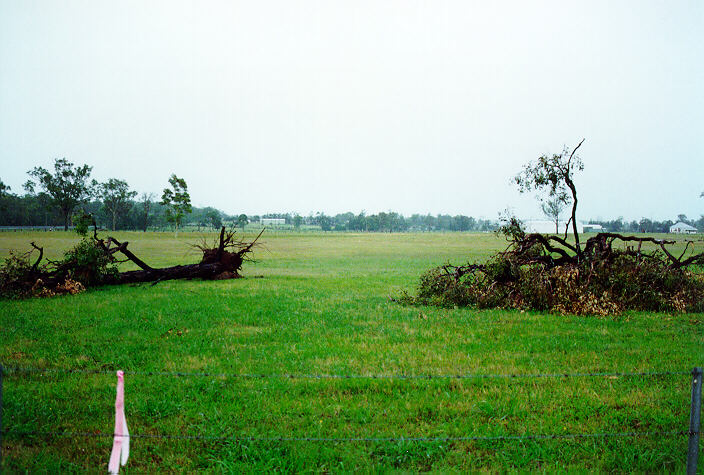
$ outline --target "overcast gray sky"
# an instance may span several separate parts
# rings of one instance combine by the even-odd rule
[[[704,82],[704,1],[582,1],[578,2],[400,1],[58,1],[0,0],[0,178],[17,193],[33,166],[50,167],[57,156],[92,165],[95,179],[123,178],[136,190],[160,192],[172,172],[186,179],[195,205],[211,205],[230,213],[380,211],[463,214],[493,218],[507,206],[524,218],[541,217],[535,198],[517,193],[510,180],[527,161],[586,140],[580,152],[586,168],[577,178],[581,218],[675,218],[680,212],[696,218],[704,212]]]

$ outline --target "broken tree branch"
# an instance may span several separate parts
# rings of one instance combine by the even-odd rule
[[[34,242],[30,242],[31,246],[39,251],[39,255],[37,259],[33,265],[32,264],[31,271],[32,273],[36,273],[38,268],[38,266],[41,261],[43,257],[43,249],[42,247],[38,247]]]

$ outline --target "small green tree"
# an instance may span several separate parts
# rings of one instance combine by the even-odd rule
[[[242,231],[244,231],[245,226],[248,224],[249,220],[248,221],[248,216],[245,214],[240,214],[237,219],[237,225],[241,227]]]
[[[218,229],[222,227],[222,218],[220,214],[217,210],[213,209],[209,209],[205,217],[208,224],[214,229]]]
[[[192,209],[190,198],[185,180],[172,174],[169,180],[170,188],[165,188],[163,191],[161,204],[166,207],[165,216],[167,221],[174,224],[176,235],[178,235],[178,230],[185,215],[191,213]]]
[[[149,224],[150,216],[151,218],[150,211],[153,203],[154,195],[153,193],[145,193],[147,192],[141,194],[140,201],[141,209],[142,227],[144,232],[146,232]]]
[[[543,200],[541,204],[541,209],[545,216],[555,223],[555,234],[559,233],[559,219],[562,212],[567,203],[564,202],[555,196],[554,198],[550,199]]]
[[[78,212],[72,215],[72,222],[74,226],[76,233],[84,237],[86,236],[90,227],[93,223],[93,217],[83,209]]]
[[[557,200],[565,205],[569,203],[571,194],[572,209],[570,219],[566,225],[572,224],[577,254],[581,256],[581,251],[576,219],[576,212],[578,201],[576,187],[573,180],[574,173],[583,170],[583,163],[576,153],[584,141],[584,138],[572,151],[566,146],[560,154],[544,155],[538,158],[536,162],[531,162],[525,166],[522,172],[515,176],[514,180],[518,186],[520,192],[535,190],[541,192],[546,192],[549,198]]]
[[[332,222],[333,224],[332,218],[328,216],[321,212],[316,216],[316,220],[317,222],[320,226],[322,231],[330,231],[332,228]]]
[[[117,219],[119,215],[129,212],[130,200],[137,195],[137,191],[131,191],[126,181],[112,178],[98,186],[98,195],[102,198],[104,206],[112,216],[112,231],[116,230]]]
[[[68,230],[71,214],[76,206],[88,200],[92,196],[95,183],[88,182],[93,167],[85,165],[79,167],[63,158],[55,160],[53,174],[42,167],[36,167],[27,172],[51,198],[51,204],[59,208],[64,221],[64,229]],[[27,190],[34,190],[34,182],[25,185]]]

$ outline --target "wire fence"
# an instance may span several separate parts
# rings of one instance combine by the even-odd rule
[[[245,436],[216,436],[172,434],[130,434],[126,436],[110,433],[74,432],[39,431],[9,431],[4,434],[20,436],[44,436],[76,438],[80,437],[91,438],[99,438],[128,437],[132,439],[162,439],[185,440],[224,441],[275,442],[413,442],[448,442],[471,441],[511,441],[534,440],[597,438],[620,437],[630,438],[664,436],[678,436],[689,435],[689,431],[658,431],[636,432],[588,433],[543,434],[481,436],[435,437],[267,437]]]
[[[689,375],[692,371],[661,371],[639,372],[585,372],[543,373],[510,373],[506,374],[476,373],[442,374],[409,374],[405,373],[379,374],[358,374],[350,373],[342,374],[320,373],[247,373],[225,372],[174,372],[152,371],[135,371],[125,370],[123,374],[142,376],[221,378],[240,379],[397,379],[401,380],[406,379],[519,379],[542,378],[572,378],[595,377],[652,377]],[[5,374],[37,373],[82,374],[115,374],[115,369],[50,368],[22,367],[11,367],[5,367]]]
[[[442,442],[517,441],[541,441],[545,440],[665,437],[689,437],[687,464],[687,473],[696,473],[699,448],[702,378],[702,369],[697,367],[690,371],[598,372],[526,373],[493,374],[487,373],[430,374],[385,373],[381,374],[279,373],[193,372],[139,371],[123,371],[127,375],[151,377],[255,379],[359,380],[392,380],[515,379],[555,378],[559,379],[599,377],[610,378],[653,378],[673,376],[692,375],[692,393],[689,430],[625,432],[526,434],[506,435],[479,435],[422,437],[406,436],[350,437],[293,437],[273,436],[174,434],[157,433],[153,434],[139,433],[126,436],[105,432],[27,431],[2,429],[2,392],[5,376],[37,374],[66,374],[105,375],[114,374],[114,369],[54,368],[22,367],[16,366],[0,367],[0,450],[2,437],[7,436],[25,438],[36,437],[89,438],[117,438],[173,440],[324,443]]]

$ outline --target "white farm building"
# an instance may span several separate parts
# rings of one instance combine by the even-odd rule
[[[555,221],[539,220],[528,220],[524,222],[525,231],[530,233],[555,234]],[[603,231],[603,226],[596,224],[588,224],[577,222],[577,229],[578,233],[587,233],[591,232],[596,233]],[[566,221],[560,220],[557,234],[561,234],[565,232]],[[567,234],[572,234],[573,230],[571,223]]]
[[[693,234],[697,233],[697,229],[683,222],[679,222],[669,227],[671,228],[669,230],[670,233],[687,234]]]
[[[555,221],[539,220],[527,220],[523,223],[526,232],[532,233],[553,234],[556,232]],[[566,222],[561,220],[558,226],[558,234],[564,233]],[[577,222],[577,229],[579,233],[584,232],[584,224]],[[572,232],[572,226],[570,223],[569,231],[570,235]]]

